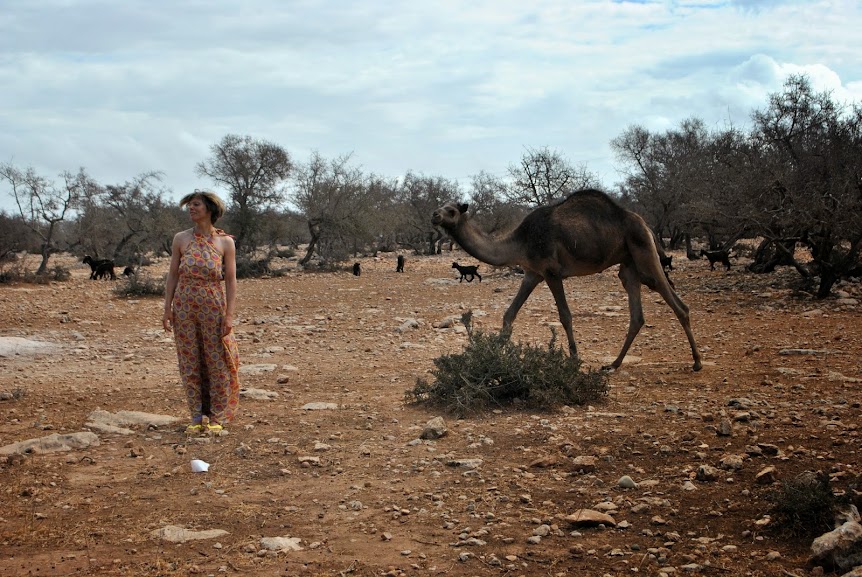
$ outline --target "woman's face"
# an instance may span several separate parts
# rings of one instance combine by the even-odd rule
[[[194,197],[187,205],[190,217],[193,221],[198,222],[203,220],[210,221],[210,211],[202,197]]]

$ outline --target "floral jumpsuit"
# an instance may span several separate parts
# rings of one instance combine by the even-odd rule
[[[240,387],[238,377],[239,356],[234,332],[221,336],[222,319],[226,311],[226,297],[222,286],[223,272],[222,258],[211,237],[196,233],[180,258],[178,283],[172,304],[174,333],[177,349],[179,369],[193,423],[200,424],[206,414],[212,423],[224,425],[232,421],[238,408]],[[216,229],[215,235],[225,234],[222,230]]]

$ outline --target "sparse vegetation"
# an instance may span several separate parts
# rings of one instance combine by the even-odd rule
[[[796,537],[810,537],[817,536],[832,529],[837,501],[830,485],[829,477],[826,473],[808,471],[782,483],[781,487],[769,496],[772,506],[770,513],[776,531]]]
[[[58,265],[54,266],[42,273],[30,271],[26,268],[25,263],[15,263],[14,266],[8,268],[0,271],[0,284],[26,283],[33,284],[46,284],[52,282],[62,282],[67,281],[72,277],[69,269]]]
[[[249,278],[258,278],[267,275],[271,273],[269,258],[257,259],[251,258],[247,256],[238,254],[236,261],[236,275],[238,279]]]
[[[459,416],[502,406],[517,404],[530,409],[549,410],[565,405],[580,405],[604,397],[609,389],[605,373],[592,370],[582,371],[580,360],[567,355],[557,343],[554,330],[547,348],[514,342],[503,333],[487,333],[473,329],[471,313],[466,313],[461,319],[468,331],[469,341],[463,353],[438,357],[434,360],[433,383],[419,377],[415,388],[406,392],[407,402],[432,405]]]
[[[117,296],[130,297],[164,296],[165,286],[165,278],[157,279],[144,271],[140,271],[136,274],[127,276],[125,281],[120,282],[113,288],[114,292]]]

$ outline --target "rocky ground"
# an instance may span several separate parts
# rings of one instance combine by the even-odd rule
[[[845,282],[834,298],[817,302],[786,289],[795,271],[753,277],[737,261],[731,271],[710,271],[707,262],[678,260],[673,280],[692,312],[693,327],[704,354],[704,370],[694,374],[685,337],[669,308],[653,294],[645,294],[646,325],[621,369],[611,375],[609,397],[587,407],[573,406],[549,414],[506,409],[460,420],[405,403],[404,395],[441,354],[461,351],[467,339],[462,328],[444,321],[471,309],[478,325],[495,331],[520,279],[482,264],[483,282],[459,283],[450,262],[476,263],[458,252],[437,257],[408,257],[405,274],[395,274],[395,255],[361,259],[362,275],[289,272],[281,278],[240,280],[237,331],[243,365],[241,414],[225,436],[186,438],[186,414],[172,339],[161,330],[161,300],[116,297],[111,281],[89,281],[86,266],[66,258],[74,279],[45,286],[0,284],[0,446],[41,438],[31,449],[0,455],[0,575],[332,575],[572,576],[577,575],[811,575],[822,571],[807,564],[811,540],[784,537],[768,518],[770,492],[806,470],[829,473],[836,493],[853,493],[859,480],[862,286]],[[625,295],[613,271],[567,282],[583,360],[596,368],[616,356],[628,326]],[[516,322],[514,339],[545,344],[557,317],[549,291],[543,286],[530,299]],[[442,416],[448,433],[437,440],[419,439],[429,420]],[[585,508],[611,517],[598,526],[579,526],[575,514]],[[50,437],[80,444],[54,452],[43,438]],[[192,459],[209,463],[208,472],[192,472]],[[164,263],[155,264],[149,274],[163,275]]]

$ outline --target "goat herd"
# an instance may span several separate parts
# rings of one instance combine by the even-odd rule
[[[112,259],[94,259],[89,255],[85,255],[82,262],[91,266],[90,280],[97,280],[108,279],[116,281],[115,264]],[[707,258],[710,264],[710,269],[715,270],[715,263],[723,264],[726,270],[730,270],[730,255],[728,250],[716,250],[710,251],[701,249],[699,253],[690,250],[687,255],[690,260],[697,260],[703,257]],[[459,282],[466,281],[471,282],[477,277],[481,283],[482,278],[478,271],[479,265],[469,266],[461,265],[457,262],[453,262],[451,267],[458,270],[460,275]],[[673,270],[672,260],[674,256],[660,255],[661,264],[665,270]],[[396,272],[404,272],[404,257],[398,254]],[[122,274],[127,277],[135,275],[134,267],[126,266]],[[357,262],[353,266],[352,271],[355,276],[361,276],[361,264]]]
[[[109,259],[93,259],[90,255],[86,255],[83,259],[83,264],[89,264],[91,268],[91,273],[89,279],[96,280],[106,279],[115,280],[117,277],[114,270],[115,264],[113,260]],[[128,277],[135,274],[133,267],[126,266],[122,274]]]

